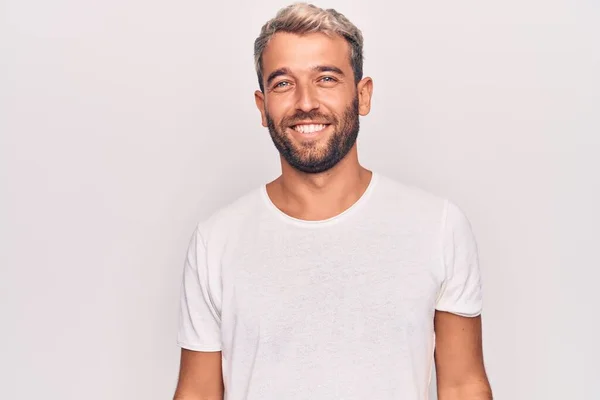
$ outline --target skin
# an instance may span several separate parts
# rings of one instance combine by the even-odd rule
[[[370,112],[374,81],[367,76],[356,83],[350,61],[350,47],[342,37],[315,33],[300,35],[280,32],[274,35],[263,54],[264,92],[255,91],[255,102],[261,116],[261,124],[269,129],[277,149],[290,152],[287,157],[281,154],[282,175],[267,185],[267,191],[273,203],[284,212],[293,217],[305,220],[324,220],[339,214],[356,202],[366,189],[373,174],[359,163],[356,141],[350,140],[351,146],[333,167],[324,162],[331,153],[332,138],[338,135],[338,145],[351,126],[343,118],[351,110],[363,117]],[[483,362],[480,317],[468,318],[444,312],[435,312],[436,349],[435,356],[439,400],[488,400],[492,397]],[[175,400],[223,400],[221,352],[196,352],[182,349],[180,375]],[[308,135],[297,132],[289,126],[301,122],[329,122],[329,126],[317,134]],[[289,160],[291,152],[295,157],[294,166]]]
[[[435,358],[438,400],[492,400],[492,391],[486,373],[483,360],[482,341],[482,325],[480,316],[471,318],[461,316],[436,310],[434,320],[436,339]]]
[[[284,119],[299,113],[318,113],[330,119],[334,117],[340,120],[354,99],[358,100],[358,115],[365,116],[370,112],[373,83],[371,78],[365,77],[356,85],[349,55],[349,45],[341,36],[330,37],[321,33],[298,35],[280,32],[274,35],[263,54],[263,74],[265,81],[265,92],[255,91],[256,105],[261,114],[262,125],[268,128],[268,115],[278,124]],[[267,191],[274,204],[284,212],[296,218],[307,220],[327,219],[342,212],[356,202],[365,191],[373,174],[359,164],[356,142],[344,158],[329,170],[318,173],[305,173],[293,167],[281,156],[282,175],[267,185]],[[285,130],[287,137],[305,159],[323,155],[335,128],[331,126],[315,137],[307,137],[290,129]],[[289,72],[279,76],[271,82],[266,81],[270,74],[285,68]],[[341,73],[315,70],[319,66],[336,67]]]
[[[221,352],[204,352],[182,349],[181,354],[179,376],[176,391],[174,396],[174,400],[223,400],[224,396],[224,385],[222,375],[222,359]]]

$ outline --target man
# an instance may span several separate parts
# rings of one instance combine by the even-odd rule
[[[254,95],[261,118],[281,156],[282,176],[224,207],[199,224],[191,241],[184,270],[181,303],[181,320],[178,343],[182,348],[180,373],[175,400],[364,400],[427,400],[433,360],[436,368],[439,400],[491,400],[491,393],[483,364],[481,342],[481,301],[477,249],[468,220],[455,204],[365,169],[358,161],[356,141],[360,117],[369,114],[373,85],[372,78],[362,77],[362,33],[341,14],[305,4],[297,4],[282,10],[264,26],[255,44],[255,59],[260,88]]]

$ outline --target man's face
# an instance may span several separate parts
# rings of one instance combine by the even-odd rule
[[[321,33],[301,35],[280,32],[274,35],[263,54],[263,70],[264,94],[257,90],[256,97],[257,106],[261,112],[263,126],[268,127],[272,140],[282,156],[291,166],[304,173],[319,173],[330,169],[346,156],[355,144],[359,129],[359,111],[368,112],[368,105],[361,104],[360,88],[365,84],[356,85],[350,60],[350,47],[343,37],[330,37]]]

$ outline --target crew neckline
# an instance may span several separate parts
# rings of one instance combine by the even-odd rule
[[[278,216],[278,217],[286,222],[299,226],[308,227],[319,227],[328,226],[339,222],[345,219],[358,210],[368,199],[371,195],[376,184],[380,176],[376,172],[372,171],[372,175],[369,184],[361,196],[352,205],[342,212],[329,218],[320,220],[306,220],[293,217],[279,209],[272,201],[268,193],[266,184],[261,185],[261,193],[267,207]]]

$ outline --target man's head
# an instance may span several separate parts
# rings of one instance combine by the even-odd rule
[[[262,27],[261,33],[255,42],[255,64],[261,90],[255,93],[256,103],[261,113],[263,126],[268,128],[275,145],[284,159],[293,167],[305,173],[320,173],[333,167],[346,156],[355,145],[359,129],[359,116],[369,113],[372,88],[371,78],[362,78],[362,34],[350,21],[334,10],[323,10],[312,5],[300,3],[289,6],[279,11],[276,16]]]

